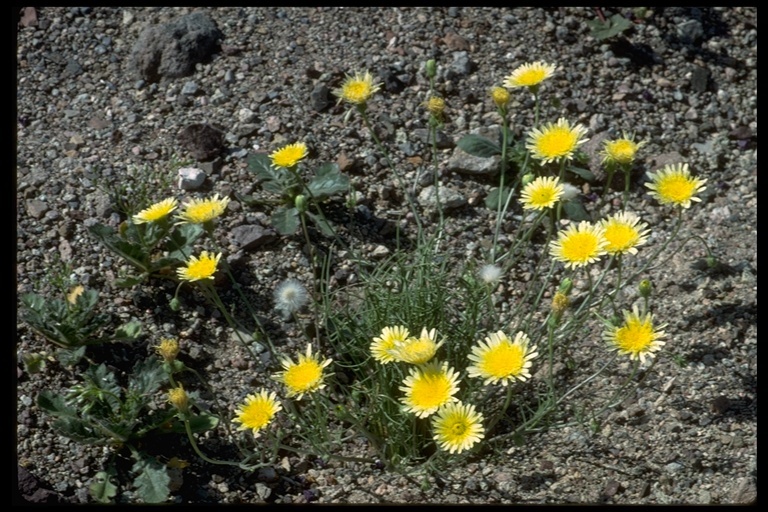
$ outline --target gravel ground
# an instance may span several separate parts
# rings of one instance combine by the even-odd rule
[[[374,257],[391,237],[380,224],[400,218],[402,193],[359,122],[343,123],[344,110],[328,93],[350,72],[368,68],[385,86],[370,104],[370,112],[386,141],[396,147],[395,162],[409,184],[429,151],[424,140],[426,117],[420,105],[429,89],[422,71],[425,60],[435,57],[441,66],[436,85],[449,104],[440,178],[460,206],[448,211],[450,245],[457,253],[479,256],[480,242],[491,236],[494,214],[481,205],[495,178],[455,171],[455,141],[468,132],[499,123],[487,92],[524,61],[545,60],[561,67],[546,89],[560,99],[559,114],[588,127],[592,143],[628,131],[647,141],[631,193],[633,207],[653,229],[652,244],[666,239],[672,227],[668,209],[661,208],[643,191],[643,172],[682,160],[709,183],[701,201],[687,211],[684,233],[704,238],[722,264],[715,271],[693,264],[706,254],[695,242],[650,273],[657,291],[655,312],[667,324],[668,348],[688,362],[683,368],[664,357],[642,387],[609,414],[598,433],[572,426],[529,436],[523,445],[473,456],[441,476],[405,476],[365,464],[329,462],[286,456],[280,465],[250,474],[201,463],[183,442],[177,455],[193,462],[171,500],[176,503],[478,503],[734,504],[756,501],[756,274],[756,52],[756,8],[659,8],[615,42],[594,40],[586,22],[597,17],[594,8],[512,9],[477,8],[48,8],[25,10],[17,35],[17,293],[51,293],[49,274],[59,254],[82,284],[101,291],[105,310],[121,319],[136,317],[148,333],[140,347],[110,349],[115,360],[149,354],[159,335],[182,337],[188,363],[206,371],[224,402],[236,404],[275,362],[248,360],[222,320],[202,301],[173,315],[166,306],[174,288],[119,290],[114,285],[120,263],[88,234],[87,227],[98,222],[116,227],[122,219],[98,184],[127,178],[138,168],[164,170],[179,162],[205,158],[207,147],[191,147],[179,133],[191,124],[208,123],[223,131],[223,152],[199,165],[209,176],[199,192],[177,190],[174,176],[155,199],[217,193],[233,198],[219,232],[228,262],[248,276],[255,307],[282,335],[289,350],[303,343],[298,332],[271,309],[274,284],[289,277],[308,282],[308,263],[299,237],[278,237],[269,231],[268,212],[244,205],[235,197],[259,192],[245,161],[250,151],[271,151],[289,142],[306,141],[316,162],[338,162],[360,197],[358,209],[369,218],[367,248]],[[17,364],[17,453],[22,494],[30,501],[89,502],[87,485],[109,453],[59,437],[34,402],[40,389],[63,390],[76,382],[76,371],[52,362],[32,376]],[[211,58],[192,67],[188,76],[168,77],[168,65],[137,67],[146,56],[135,51],[146,26],[168,22],[193,11],[208,15],[222,35]],[[17,356],[52,349],[17,317]],[[529,123],[530,100],[513,93],[514,125]],[[228,442],[217,432],[200,439],[204,449],[226,457]],[[244,247],[242,226],[263,226],[256,248]],[[366,447],[350,444],[347,455],[361,455]],[[134,503],[130,490],[121,489],[120,500]]]

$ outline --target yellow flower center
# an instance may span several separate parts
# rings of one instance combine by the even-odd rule
[[[604,235],[608,242],[606,249],[610,252],[617,252],[624,251],[634,246],[638,240],[638,231],[633,227],[625,224],[611,223],[606,226]]]
[[[189,205],[186,209],[184,216],[194,223],[202,223],[213,219],[220,215],[223,211],[223,208],[217,203],[205,201]]]
[[[463,437],[469,428],[469,425],[465,422],[460,420],[456,420],[450,427],[450,432],[452,436],[459,437]]]
[[[606,153],[611,159],[619,163],[626,164],[631,162],[634,158],[637,149],[637,145],[632,141],[625,139],[621,139],[616,141],[610,142],[606,146]]]
[[[298,393],[302,393],[313,390],[321,381],[322,377],[322,367],[313,360],[306,360],[286,370],[284,378],[285,385],[294,392]]]
[[[546,69],[539,67],[535,67],[527,70],[516,77],[515,82],[521,86],[532,86],[538,84],[546,78]]]
[[[210,278],[216,272],[217,260],[207,257],[203,257],[195,261],[190,262],[187,267],[187,275],[190,280],[194,280]]]
[[[530,202],[534,205],[549,205],[554,202],[556,202],[558,198],[557,190],[555,187],[543,186],[537,188],[533,190],[531,194],[531,198]]]
[[[576,145],[577,137],[573,131],[565,127],[555,126],[539,137],[536,143],[536,147],[539,153],[548,158],[553,158],[566,155],[572,151]]]
[[[599,250],[599,242],[597,237],[591,233],[574,233],[566,238],[561,244],[563,257],[570,261],[577,262],[585,262],[596,256]]]
[[[439,406],[446,402],[450,397],[450,391],[451,387],[448,379],[442,374],[436,375],[423,375],[412,387],[411,400],[414,405],[420,408],[434,408]]]
[[[250,428],[254,428],[258,429],[268,424],[273,416],[273,409],[271,405],[263,400],[259,399],[245,409],[241,417],[241,422]]]
[[[485,355],[482,364],[482,368],[485,373],[496,378],[501,378],[518,375],[521,371],[525,362],[524,351],[521,346],[516,344],[503,343],[488,351]]]
[[[352,81],[343,87],[343,96],[349,101],[355,103],[361,103],[366,101],[371,94],[371,86],[365,81]]]
[[[274,166],[281,167],[290,168],[294,166],[307,155],[307,149],[305,144],[301,143],[295,143],[287,146],[273,153],[271,156]]]
[[[407,362],[414,364],[422,364],[428,362],[434,355],[436,351],[436,344],[430,338],[410,339],[408,343],[400,348],[399,358]]]
[[[627,323],[616,331],[615,338],[619,347],[627,352],[638,353],[645,351],[651,345],[655,338],[652,323],[648,318],[642,320],[633,318],[627,321]]]
[[[692,197],[694,190],[694,182],[681,175],[672,175],[664,178],[658,186],[658,194],[662,197],[677,203],[682,203],[687,201]]]

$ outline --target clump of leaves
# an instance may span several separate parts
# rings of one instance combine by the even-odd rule
[[[135,492],[145,503],[157,503],[166,501],[170,493],[168,468],[153,456],[139,449],[139,441],[153,435],[184,433],[186,428],[176,417],[177,411],[161,398],[160,389],[169,382],[168,373],[155,357],[137,363],[130,375],[126,386],[121,386],[116,375],[104,364],[90,366],[82,375],[82,382],[73,386],[63,395],[44,390],[37,396],[37,404],[41,410],[55,418],[52,426],[60,434],[82,444],[111,446],[119,452],[127,448],[135,462],[131,470]],[[111,461],[106,469],[96,474],[90,488],[93,498],[102,503],[110,502],[116,494],[117,487],[112,480],[119,473]],[[203,432],[215,427],[219,420],[215,417],[204,412],[190,417],[190,427],[193,432]]]
[[[98,312],[98,301],[99,295],[96,290],[88,289],[68,299],[49,298],[33,293],[24,294],[21,298],[22,312],[22,319],[34,330],[59,348],[57,356],[63,364],[74,364],[84,355],[86,346],[110,342],[133,342],[141,333],[141,324],[137,321],[133,320],[121,325],[110,335],[104,335],[104,329],[111,321],[111,315]]]
[[[257,175],[265,191],[278,196],[277,205],[271,216],[272,224],[281,235],[289,235],[296,232],[304,215],[325,235],[332,236],[334,232],[319,209],[319,205],[335,195],[344,195],[349,190],[349,178],[340,172],[338,165],[330,163],[323,164],[305,181],[298,170],[294,171],[283,168],[275,168],[269,156],[265,154],[259,153],[250,156],[248,160],[248,168]],[[250,206],[262,202],[250,197],[239,198]]]
[[[632,22],[624,16],[620,14],[616,14],[604,19],[588,20],[586,22],[590,29],[592,37],[599,41],[605,40],[617,36],[621,34],[633,26]]]

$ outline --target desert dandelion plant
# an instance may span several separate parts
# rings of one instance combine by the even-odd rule
[[[653,314],[647,313],[641,316],[636,305],[631,312],[624,310],[624,321],[622,325],[609,327],[603,334],[604,339],[617,351],[621,354],[629,355],[632,360],[639,359],[642,364],[647,357],[652,359],[665,343],[661,339],[666,334],[661,329],[667,325],[653,326]]]
[[[530,378],[530,372],[531,362],[538,354],[536,347],[531,345],[528,336],[521,331],[516,334],[514,340],[510,340],[503,331],[498,331],[485,338],[485,342],[481,341],[473,348],[471,354],[467,357],[474,363],[467,368],[467,372],[470,377],[479,377],[484,379],[484,384],[500,383],[505,386],[516,380],[524,381]]]
[[[646,243],[648,239],[648,235],[650,231],[646,223],[640,222],[640,218],[636,214],[629,212],[620,212],[600,221],[604,231],[604,236],[608,243],[605,248],[609,254],[621,254],[625,253],[634,254],[638,252],[637,247]]]
[[[461,452],[471,448],[484,438],[485,432],[482,424],[483,414],[476,412],[474,405],[455,402],[443,406],[432,419],[433,433],[433,438],[440,448],[452,454]]]
[[[168,198],[152,205],[133,216],[133,221],[135,224],[139,224],[159,221],[166,218],[177,208],[177,200],[174,198]]]
[[[439,347],[443,345],[444,341],[436,342],[436,329],[427,330],[423,328],[419,337],[412,337],[396,342],[390,353],[395,360],[412,364],[423,364],[428,362],[436,353]]]
[[[223,214],[230,200],[228,197],[220,198],[217,192],[212,198],[204,199],[193,199],[186,203],[184,210],[181,214],[177,216],[179,223],[193,223],[200,224],[212,221]]]
[[[687,209],[691,206],[691,202],[697,202],[701,200],[694,195],[699,193],[705,189],[706,179],[701,179],[695,178],[690,174],[688,164],[671,164],[656,172],[647,174],[652,181],[644,185],[651,190],[651,194],[662,204],[670,204]]]
[[[370,98],[380,89],[380,84],[375,84],[373,80],[373,76],[367,71],[361,73],[357,73],[353,76],[348,76],[340,88],[334,90],[333,94],[339,98],[339,102],[344,101],[358,106],[365,105]]]
[[[554,206],[563,196],[565,189],[557,177],[538,177],[523,188],[521,192],[521,201],[524,209],[530,209],[541,210]]]
[[[274,167],[291,168],[297,165],[300,161],[306,157],[308,153],[306,144],[300,142],[287,145],[277,150],[269,155]]]
[[[605,254],[608,243],[604,235],[604,228],[598,224],[591,224],[586,221],[582,221],[577,225],[572,224],[558,235],[558,239],[550,243],[550,253],[555,259],[564,263],[567,268],[577,268],[597,261],[601,256]]]
[[[503,85],[508,88],[528,87],[530,88],[538,86],[545,80],[551,77],[557,69],[555,65],[549,64],[542,61],[534,61],[536,62],[526,63],[517,68],[504,80]]]
[[[533,157],[545,163],[562,160],[571,160],[579,146],[587,141],[585,137],[587,130],[582,124],[571,125],[565,118],[559,118],[557,122],[544,125],[541,129],[535,128],[530,131],[526,145]]]
[[[432,362],[412,368],[409,376],[404,379],[403,384],[399,389],[406,394],[401,398],[405,411],[414,413],[418,418],[425,418],[434,413],[442,406],[457,400],[454,395],[458,392],[458,375],[453,369],[448,367],[448,363]]]
[[[243,403],[237,408],[237,415],[232,421],[239,424],[238,430],[252,430],[254,437],[259,437],[262,430],[271,423],[274,417],[282,408],[277,399],[275,392],[268,393],[265,389],[255,395],[250,393]]]
[[[408,339],[410,335],[409,330],[404,326],[396,326],[392,327],[388,326],[383,328],[381,334],[374,338],[370,346],[371,355],[380,363],[385,364],[396,361],[391,351],[395,345]]]
[[[305,354],[299,354],[297,362],[292,361],[290,358],[283,358],[281,361],[284,370],[274,375],[273,379],[282,383],[286,386],[288,397],[295,397],[299,400],[306,394],[312,393],[318,390],[325,388],[325,374],[324,369],[333,362],[331,359],[321,360],[319,356],[312,353],[312,347],[309,343]]]
[[[191,256],[186,265],[178,269],[177,272],[180,279],[191,282],[202,280],[212,280],[217,269],[218,263],[221,257],[221,252],[215,255],[203,250],[199,257]]]

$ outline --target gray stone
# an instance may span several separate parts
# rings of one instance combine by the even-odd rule
[[[677,25],[676,29],[678,37],[685,43],[694,44],[702,38],[704,34],[702,23],[700,21],[693,19],[689,19]]]
[[[181,90],[181,94],[186,95],[193,95],[197,93],[199,89],[198,85],[193,81],[187,81],[183,86]]]
[[[31,199],[26,202],[26,207],[27,211],[32,218],[38,219],[42,218],[49,210],[48,204],[44,201],[36,199]]]
[[[438,149],[445,149],[454,147],[453,139],[440,130],[436,130],[436,145]],[[419,128],[412,131],[413,133],[418,139],[431,146],[432,143],[429,129],[423,128]]]
[[[183,167],[178,170],[178,187],[183,190],[195,190],[201,187],[207,176],[203,170],[191,167]]]
[[[439,198],[440,206],[445,210],[451,210],[462,206],[467,203],[467,199],[462,195],[454,190],[443,186],[439,187]],[[434,185],[430,185],[421,191],[418,198],[421,204],[433,207],[437,207],[437,202],[438,194],[436,194],[436,188]]]
[[[468,154],[460,148],[456,147],[446,164],[447,170],[453,172],[480,175],[492,175],[497,173],[500,167],[500,155],[495,155],[491,157],[480,157]]]
[[[475,66],[474,62],[469,57],[467,51],[458,51],[453,53],[453,62],[449,65],[449,70],[460,76],[465,76],[470,74],[474,70]]]
[[[197,160],[210,160],[217,156],[223,148],[224,135],[223,131],[211,125],[202,123],[203,124],[191,124],[182,129],[179,135],[179,143]]]
[[[708,69],[698,66],[696,66],[693,71],[691,77],[691,87],[694,92],[701,93],[707,91],[709,78],[710,73]]]
[[[264,228],[257,225],[243,225],[235,227],[231,230],[231,234],[238,249],[246,251],[255,249],[271,242],[275,239],[277,235],[273,230]]]
[[[131,56],[131,64],[139,76],[149,82],[156,82],[165,77],[170,78],[189,76],[194,72],[196,64],[208,60],[216,50],[223,35],[212,18],[206,13],[198,11],[175,19],[165,24],[151,25],[143,30],[133,48]]]
[[[330,90],[326,85],[321,83],[316,85],[310,93],[310,105],[314,110],[319,112],[325,110],[331,103],[329,98]]]

